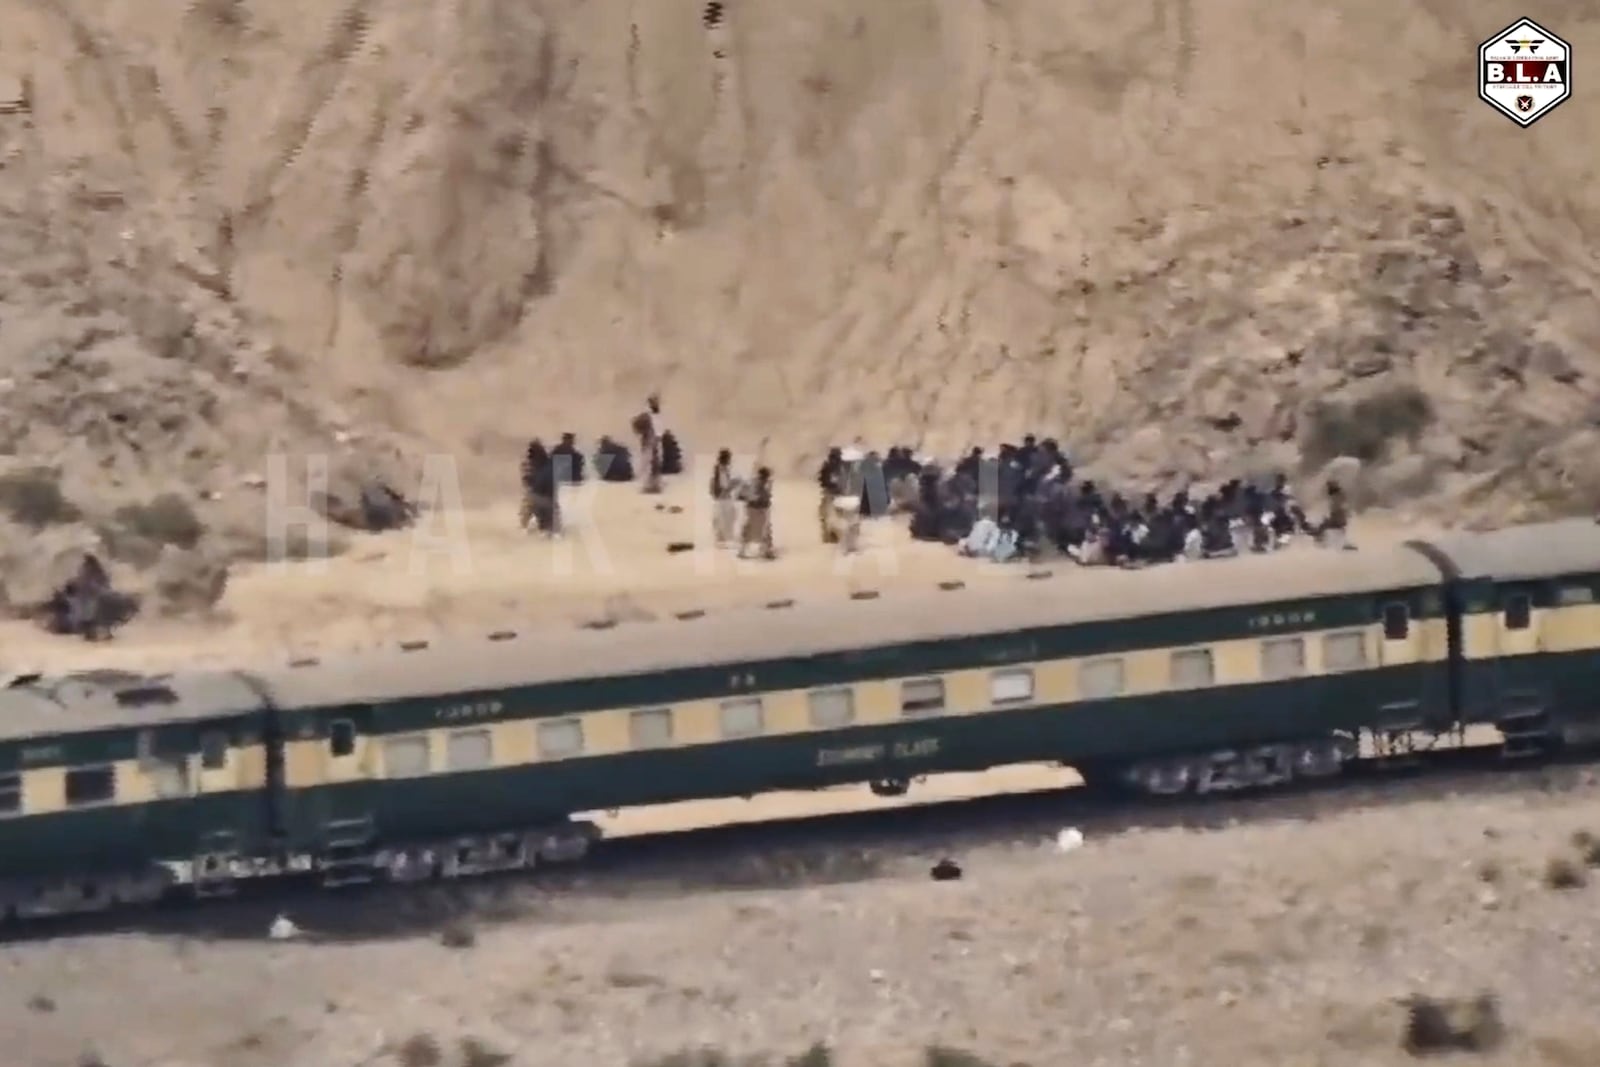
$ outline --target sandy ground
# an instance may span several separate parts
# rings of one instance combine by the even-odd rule
[[[1597,978],[1595,886],[1560,890],[1545,884],[1551,859],[1577,856],[1573,833],[1591,829],[1600,788],[1590,780],[1570,791],[1467,797],[1327,815],[1307,822],[1249,822],[1220,831],[1150,830],[1097,839],[1064,856],[1047,843],[976,848],[961,855],[963,881],[932,883],[924,857],[902,856],[870,882],[684,896],[664,885],[621,898],[504,887],[486,897],[474,947],[449,948],[433,929],[363,944],[280,944],[129,934],[4,948],[0,1020],[15,1063],[70,1066],[91,1048],[115,1067],[249,1067],[403,1063],[429,1035],[452,1066],[464,1037],[513,1055],[515,1065],[624,1067],[703,1043],[735,1052],[792,1055],[819,1039],[834,1045],[840,1067],[912,1067],[931,1041],[968,1049],[997,1064],[1374,1065],[1410,1062],[1399,1046],[1402,996],[1500,994],[1508,1034],[1503,1050],[1467,1061],[1496,1065],[1581,1067],[1600,1055],[1591,991]]]
[[[554,541],[518,529],[515,500],[426,514],[416,530],[353,536],[352,547],[340,557],[308,563],[241,565],[230,581],[217,618],[194,620],[137,620],[114,642],[99,645],[47,635],[25,622],[0,622],[6,668],[19,671],[89,665],[159,667],[188,663],[240,664],[412,639],[467,638],[500,630],[572,624],[604,617],[635,623],[694,608],[711,609],[787,598],[803,601],[847,597],[851,591],[924,589],[942,581],[1018,581],[1031,566],[982,563],[962,558],[952,548],[910,540],[904,518],[863,523],[862,551],[848,557],[821,543],[816,524],[816,488],[794,479],[778,484],[774,520],[779,561],[739,560],[731,550],[712,548],[703,477],[698,472],[670,481],[664,494],[652,498],[627,485],[588,485],[564,496],[568,534]],[[1371,543],[1424,534],[1438,526],[1376,512],[1358,520],[1353,537]],[[1046,566],[1069,578],[1076,565],[1061,560]],[[670,554],[672,542],[691,542],[696,550]]]

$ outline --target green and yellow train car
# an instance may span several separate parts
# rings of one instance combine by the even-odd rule
[[[1454,612],[1456,653],[1452,671],[1456,714],[1464,722],[1498,726],[1512,750],[1533,755],[1567,744],[1585,744],[1600,740],[1600,524],[1583,518],[1477,533],[1459,533],[1436,539],[1424,548],[1441,567]]]
[[[58,679],[21,677],[0,693],[0,912],[24,916],[93,909],[155,899],[175,883],[191,881],[190,868],[227,883],[231,865],[260,852],[272,838],[267,775],[270,735],[251,681],[236,675],[209,673],[157,678],[113,672],[91,672]]]
[[[401,865],[411,870],[509,829],[554,826],[572,812],[866,781],[893,793],[920,775],[1050,759],[1157,792],[1234,787],[1338,770],[1362,729],[1405,730],[1449,726],[1446,625],[1437,566],[1413,549],[1255,557],[1150,572],[1086,571],[1046,579],[998,578],[966,588],[818,605],[788,604],[607,630],[573,629],[448,648],[420,646],[258,674],[285,724],[289,824],[296,850],[314,854],[339,837],[378,851],[411,848]],[[507,838],[460,860],[467,866],[508,860],[522,844]]]
[[[573,816],[602,809],[866,782],[888,795],[929,774],[1049,760],[1078,768],[1090,782],[1156,794],[1203,793],[1334,774],[1357,753],[1403,754],[1414,745],[1460,740],[1469,725],[1498,726],[1512,756],[1600,740],[1600,525],[1575,521],[1351,551],[1289,552],[1136,571],[1067,568],[1038,578],[1007,567],[958,588],[701,614],[607,629],[568,628],[395,648],[255,670],[196,672],[149,678],[107,674],[21,680],[0,691],[0,904],[19,915],[149,896],[173,885],[215,892],[245,878],[314,870],[330,883],[459,875],[579,857],[595,835]]]

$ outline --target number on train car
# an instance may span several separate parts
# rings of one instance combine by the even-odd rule
[[[504,706],[501,701],[492,700],[446,705],[438,709],[436,716],[440,721],[458,721],[490,718],[503,714]]]

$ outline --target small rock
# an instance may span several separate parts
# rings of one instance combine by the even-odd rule
[[[1083,846],[1085,840],[1082,831],[1074,827],[1068,827],[1058,832],[1055,839],[1055,846],[1058,852],[1065,853],[1072,852]]]

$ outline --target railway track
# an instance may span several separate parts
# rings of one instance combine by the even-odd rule
[[[1080,786],[1051,790],[650,834],[604,841],[581,865],[418,885],[379,885],[330,891],[303,879],[265,882],[245,887],[235,897],[201,901],[174,899],[143,908],[30,920],[2,929],[0,938],[11,943],[131,932],[203,940],[262,940],[276,915],[288,914],[315,939],[345,942],[434,934],[464,922],[484,923],[537,916],[542,904],[564,897],[669,897],[694,893],[846,883],[882,877],[914,861],[933,861],[981,847],[1048,841],[1064,826],[1078,826],[1092,841],[1136,829],[1218,830],[1257,821],[1304,821],[1368,807],[1516,793],[1564,793],[1589,785],[1595,777],[1593,753],[1507,764],[1497,744],[1418,753],[1400,770],[1372,757],[1348,763],[1342,776],[1257,792],[1178,798],[1114,797]]]

